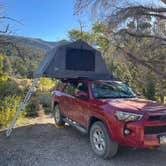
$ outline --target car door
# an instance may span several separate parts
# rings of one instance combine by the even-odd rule
[[[74,94],[73,96],[74,92],[73,93],[74,89],[71,85],[70,82],[66,81],[65,84],[64,88],[63,93],[61,96],[61,102],[60,100],[63,115],[64,115],[70,119],[72,119],[72,115],[71,117],[73,110],[73,106],[72,108],[74,100],[73,97],[74,99]]]
[[[66,83],[65,83],[60,80],[59,81],[56,87],[53,92],[54,92],[54,93],[56,97],[56,103],[57,101],[60,106],[61,113],[66,116],[66,111],[65,113],[66,108],[65,110],[66,105],[65,98],[66,94],[64,92],[64,88],[65,90]]]
[[[85,99],[82,99],[76,96],[79,91],[88,91],[87,86],[87,84],[85,83],[82,84],[82,81],[75,80],[65,81],[65,87],[61,96],[61,106],[63,114],[70,119],[78,123],[83,126],[85,126],[87,125],[87,121],[88,103],[89,98]],[[87,93],[88,95],[88,92]]]
[[[88,124],[89,105],[89,99],[88,86],[86,81],[78,81],[76,85],[75,83],[74,91],[75,95],[74,93],[74,98],[71,99],[73,100],[72,103],[73,104],[72,107],[71,116],[72,120],[78,123],[82,126],[86,127]],[[78,92],[83,92],[87,93],[87,98],[81,98],[78,96],[77,95]]]

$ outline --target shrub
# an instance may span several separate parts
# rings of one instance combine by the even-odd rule
[[[37,96],[38,100],[39,98],[40,103],[42,106],[45,112],[46,113],[50,113],[51,111],[51,94],[49,93],[38,93]]]
[[[149,72],[146,78],[147,78],[147,79],[145,83],[145,86],[143,92],[144,96],[148,99],[152,100],[156,100],[156,88],[155,84],[156,86],[154,78]]]
[[[30,101],[26,107],[26,117],[37,117],[38,115],[38,113],[42,108],[39,101],[36,97],[32,97],[30,100]]]
[[[57,81],[54,81],[48,78],[40,78],[38,82],[37,89],[39,92],[43,92],[48,91],[55,86],[56,82]]]
[[[21,95],[23,94],[23,91],[19,88],[17,83],[15,81],[11,80],[8,80],[4,81],[0,81],[0,97],[1,101],[4,97],[15,95],[16,95],[16,94],[20,96]]]
[[[11,96],[7,96],[3,98],[4,99],[0,101],[0,126],[3,127],[8,127],[8,126],[13,118],[15,114],[20,103],[21,97],[14,95],[9,95]],[[25,110],[23,110],[18,118],[18,121],[17,122],[24,117],[26,113],[25,114]]]

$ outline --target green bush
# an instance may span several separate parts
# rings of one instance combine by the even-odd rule
[[[42,108],[40,104],[40,102],[36,97],[32,97],[30,100],[30,101],[26,107],[26,117],[37,117],[38,115],[38,113]]]
[[[42,106],[46,114],[51,112],[51,94],[49,93],[38,93],[36,97],[39,99],[40,103]]]
[[[52,79],[46,78],[40,78],[38,82],[37,89],[39,92],[46,92],[50,90],[51,89],[56,85],[57,81],[53,81]]]
[[[145,86],[143,90],[143,93],[146,98],[150,100],[156,100],[156,86],[154,78],[149,72],[146,78],[147,78],[147,79],[145,83]]]
[[[20,103],[21,97],[14,95],[9,95],[11,96],[4,97],[3,100],[0,101],[0,127],[8,127],[8,126],[13,118]],[[23,110],[18,118],[18,121],[17,122],[24,117],[26,113],[25,114],[25,110]]]
[[[0,81],[0,100],[1,100],[5,97],[12,95],[19,95],[19,96],[23,94],[23,91],[19,88],[17,83],[15,81],[11,80],[8,80],[4,81]]]

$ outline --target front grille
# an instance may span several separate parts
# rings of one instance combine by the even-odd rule
[[[144,134],[156,134],[165,133],[166,131],[166,126],[145,126],[144,129]]]
[[[148,121],[166,121],[166,115],[157,115],[155,116],[149,116]]]

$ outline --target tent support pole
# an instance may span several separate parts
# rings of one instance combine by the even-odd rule
[[[14,127],[18,117],[20,114],[20,113],[25,107],[27,103],[31,97],[34,91],[34,89],[36,86],[38,82],[39,78],[40,77],[36,78],[35,78],[25,97],[24,99],[20,104],[13,119],[12,120],[9,127],[6,132],[6,136],[9,137]]]

